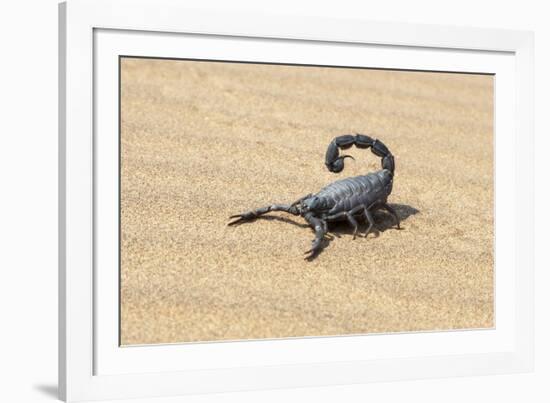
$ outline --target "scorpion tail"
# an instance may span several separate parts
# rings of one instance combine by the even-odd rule
[[[381,141],[362,134],[358,134],[354,135],[342,135],[333,139],[329,145],[326,153],[325,164],[329,170],[334,173],[337,173],[342,171],[344,167],[344,158],[354,158],[348,155],[339,156],[339,150],[349,149],[353,145],[361,149],[370,148],[374,154],[382,158],[382,168],[388,170],[393,176],[395,168],[395,164],[394,157],[385,145]]]

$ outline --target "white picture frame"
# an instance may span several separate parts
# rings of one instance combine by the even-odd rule
[[[328,20],[310,17],[230,14],[186,9],[184,3],[167,0],[71,0],[60,5],[60,122],[59,151],[60,158],[59,387],[61,398],[68,401],[163,396],[243,390],[343,384],[449,376],[526,372],[533,369],[533,210],[534,177],[533,158],[533,35],[528,32],[373,22],[358,20]],[[108,269],[115,256],[107,251],[118,242],[111,226],[118,218],[108,214],[117,192],[116,142],[97,141],[98,129],[104,139],[112,139],[118,120],[118,56],[129,54],[139,56],[320,64],[333,64],[383,68],[493,73],[496,77],[495,112],[496,316],[495,329],[481,331],[315,338],[119,348],[118,343],[118,272]]]

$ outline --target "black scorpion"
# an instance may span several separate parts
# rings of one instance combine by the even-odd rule
[[[322,249],[322,242],[328,231],[328,222],[347,220],[353,228],[353,240],[358,232],[358,225],[357,218],[362,218],[369,224],[363,236],[367,236],[375,224],[372,213],[376,210],[381,209],[385,210],[395,219],[398,230],[400,226],[399,218],[393,208],[387,204],[387,199],[392,190],[395,166],[394,157],[388,149],[381,141],[362,134],[342,135],[334,138],[328,147],[325,159],[325,165],[333,174],[343,171],[345,158],[354,158],[349,155],[339,155],[339,149],[347,149],[354,145],[360,149],[370,148],[375,155],[382,158],[382,169],[378,171],[359,176],[338,180],[322,188],[318,193],[305,196],[290,204],[275,204],[229,217],[236,220],[227,223],[231,225],[253,220],[264,214],[273,211],[282,211],[298,216],[302,216],[313,229],[315,233],[315,238],[310,249],[305,252],[307,260],[313,257]]]

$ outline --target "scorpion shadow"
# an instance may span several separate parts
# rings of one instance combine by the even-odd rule
[[[353,236],[353,229],[346,221],[339,221],[337,222],[329,223],[327,236],[325,236],[323,248],[316,254],[307,259],[309,262],[313,260],[327,249],[330,243],[336,238],[340,238],[345,235]],[[378,237],[382,233],[389,229],[393,229],[397,230],[394,218],[385,211],[377,210],[373,212],[373,217],[375,221],[375,225],[370,231],[369,236],[373,236]],[[392,204],[389,205],[393,207],[400,221],[400,230],[406,229],[403,226],[403,222],[407,220],[407,218],[420,212],[419,210],[411,206],[403,204]],[[358,222],[358,232],[357,237],[362,237],[369,225],[363,220]]]
[[[306,259],[310,261],[313,260],[327,249],[330,243],[336,238],[340,238],[344,235],[353,236],[353,228],[345,221],[333,222],[328,224],[328,232],[324,239],[323,248],[317,253]],[[372,213],[376,224],[368,235],[378,237],[382,233],[389,229],[396,229],[396,224],[392,216],[385,211],[377,210]],[[419,210],[411,206],[403,204],[392,204],[389,205],[393,207],[401,223],[401,229],[405,229],[402,224],[411,216],[420,212]],[[259,220],[278,221],[294,225],[303,228],[311,228],[308,224],[298,222],[290,218],[284,216],[268,215],[256,218]],[[367,223],[361,220],[358,227],[358,237],[362,236],[368,227]]]
[[[375,221],[375,225],[370,232],[369,235],[373,234],[376,238],[382,233],[389,229],[396,229],[396,223],[392,216],[386,212],[381,210],[375,210],[373,213],[373,217]],[[411,206],[402,204],[389,204],[395,211],[401,223],[401,229],[405,229],[402,224],[409,217],[418,213],[419,213],[419,210]],[[338,238],[342,235],[353,235],[353,228],[345,221],[337,221],[339,222],[329,223],[329,232]],[[365,232],[368,226],[365,221],[362,220],[358,222],[359,224],[358,237]]]

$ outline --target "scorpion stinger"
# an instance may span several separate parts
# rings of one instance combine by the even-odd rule
[[[393,156],[385,145],[381,141],[362,134],[358,134],[354,135],[344,135],[334,138],[328,147],[325,157],[325,164],[329,170],[334,173],[338,173],[342,171],[344,167],[344,159],[349,155],[339,156],[339,149],[345,150],[349,148],[353,145],[360,149],[371,148],[374,154],[382,158],[382,167],[393,174],[395,169],[395,165]]]
[[[345,158],[354,158],[348,155],[339,156],[339,150],[349,148],[353,145],[361,149],[370,148],[373,153],[382,158],[382,169],[378,171],[359,176],[342,179],[329,184],[315,194],[310,194],[299,199],[291,204],[276,204],[232,216],[229,225],[250,221],[271,211],[281,211],[296,215],[302,216],[315,232],[315,238],[311,247],[306,253],[306,259],[311,259],[320,252],[330,222],[345,220],[352,226],[354,240],[358,232],[358,218],[367,221],[368,227],[364,234],[365,238],[375,225],[372,213],[379,208],[388,212],[394,219],[398,228],[400,228],[399,217],[392,207],[387,204],[387,199],[392,190],[395,166],[394,157],[388,149],[381,141],[362,134],[339,136],[333,139],[329,145],[326,153],[325,164],[331,172],[337,173],[343,171]]]

